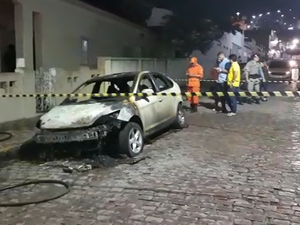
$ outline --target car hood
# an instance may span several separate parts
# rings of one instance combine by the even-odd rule
[[[122,108],[123,104],[119,102],[115,103],[99,103],[85,104],[63,105],[55,107],[47,113],[40,118],[40,129],[64,129],[86,127],[91,126],[97,119],[105,115],[107,115],[120,110]]]
[[[291,70],[289,69],[291,68],[271,68],[268,70],[272,73],[285,73]]]

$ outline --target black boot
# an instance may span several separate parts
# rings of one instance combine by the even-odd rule
[[[193,105],[191,105],[190,109],[191,107],[191,113],[193,113],[197,112],[197,106]]]

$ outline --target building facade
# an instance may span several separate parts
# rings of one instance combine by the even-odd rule
[[[1,66],[2,72],[14,72],[12,71],[4,71],[9,57],[12,58],[13,52],[7,53],[9,46],[14,46],[15,50],[16,66],[35,70],[42,67],[46,69],[53,68],[63,68],[68,70],[77,69],[82,65],[95,67],[98,56],[123,57],[149,57],[168,56],[167,51],[160,47],[156,38],[150,31],[143,27],[134,24],[109,13],[76,0],[0,0],[0,20]]]
[[[234,33],[236,34],[229,33],[225,33],[223,37],[218,41],[214,41],[212,45],[212,46],[208,52],[204,54],[197,50],[192,53],[192,56],[196,56],[197,57],[199,62],[203,67],[205,72],[205,76],[207,76],[207,78],[210,78],[209,70],[216,65],[217,55],[219,52],[223,52],[227,57],[231,54],[235,54],[239,57],[239,61],[243,61],[242,62],[246,61],[246,55],[243,47],[244,45],[244,35],[239,32]]]

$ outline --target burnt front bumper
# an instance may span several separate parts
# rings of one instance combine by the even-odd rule
[[[41,144],[55,144],[66,143],[79,142],[94,141],[99,140],[99,139],[107,134],[107,131],[104,129],[98,130],[100,129],[82,129],[80,130],[56,131],[42,131],[36,134],[34,140],[35,138],[36,143]]]

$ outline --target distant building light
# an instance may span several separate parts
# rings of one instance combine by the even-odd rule
[[[294,30],[294,27],[289,27],[288,30]]]
[[[285,17],[284,16],[282,13],[281,17]]]
[[[265,13],[268,15],[270,15],[270,12]]]
[[[277,10],[277,13],[281,13],[281,11],[279,10]]]
[[[257,17],[254,15],[251,17],[254,19]]]

